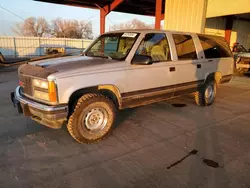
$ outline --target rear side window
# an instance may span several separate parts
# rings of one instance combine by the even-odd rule
[[[196,50],[192,37],[189,35],[173,34],[173,38],[175,43],[178,59],[179,60],[184,60],[197,59],[197,55]]]
[[[205,54],[206,59],[207,58],[217,58],[230,57],[232,56],[231,53],[230,49],[227,43],[224,38],[215,36],[211,36],[199,35],[199,38]]]

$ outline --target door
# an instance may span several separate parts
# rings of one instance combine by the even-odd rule
[[[172,34],[174,46],[170,46],[176,50],[176,60],[172,62],[172,66],[175,67],[175,73],[171,76],[174,76],[172,78],[175,82],[175,89],[174,96],[177,96],[190,93],[196,91],[199,84],[201,84],[204,80],[202,74],[202,62],[204,61],[201,56],[203,52],[201,53],[198,46],[195,41],[195,35],[185,34],[176,33]]]
[[[148,57],[152,60],[152,64],[144,65],[133,64],[133,60],[126,70],[128,83],[127,86],[127,92],[122,94],[123,101],[129,106],[140,106],[138,105],[159,101],[163,99],[163,98],[172,97],[174,89],[174,83],[171,78],[174,71],[170,72],[171,64],[171,51],[169,47],[169,43],[165,33],[147,33],[144,37],[139,46],[136,52],[134,57],[144,56]]]

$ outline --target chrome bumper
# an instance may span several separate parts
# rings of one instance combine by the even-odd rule
[[[23,96],[21,96],[20,91],[20,86],[18,86],[15,91],[15,96],[16,100],[20,102],[21,103],[26,104],[30,107],[32,107],[39,110],[48,112],[59,111],[66,110],[67,112],[67,106],[51,106],[45,105],[29,99]]]
[[[21,104],[16,106],[21,106],[22,111],[24,115],[30,117],[37,122],[46,126],[53,128],[60,128],[67,119],[68,111],[68,107],[67,105],[61,106],[51,106],[42,104],[28,98],[20,94],[20,86],[18,86],[15,91],[14,96],[16,101],[12,103],[19,103]]]

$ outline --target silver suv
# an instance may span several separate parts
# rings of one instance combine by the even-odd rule
[[[81,56],[67,57],[37,61],[28,63],[19,67],[18,73],[19,79],[19,85],[11,95],[20,112],[43,125],[53,128],[60,128],[66,122],[69,133],[77,141],[81,143],[89,143],[101,139],[110,132],[114,123],[117,111],[174,98],[184,94],[195,93],[195,100],[198,105],[203,106],[211,105],[214,101],[218,84],[231,81],[234,67],[234,61],[229,47],[224,38],[200,34],[157,30],[127,30],[106,33],[97,38],[84,52]]]

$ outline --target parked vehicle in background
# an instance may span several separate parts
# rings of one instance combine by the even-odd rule
[[[243,75],[249,72],[250,70],[250,52],[246,50],[243,46],[238,43],[235,43],[232,50],[234,56],[235,62],[235,68],[236,74],[241,75]]]
[[[42,124],[52,128],[61,128],[66,121],[68,130],[75,140],[81,143],[90,143],[103,138],[110,132],[114,124],[117,110],[135,107],[178,97],[185,94],[195,93],[195,100],[198,105],[203,106],[211,105],[215,99],[218,85],[230,81],[234,70],[234,61],[229,47],[224,38],[220,37],[193,33],[153,30],[126,30],[106,33],[97,38],[85,51],[83,56],[57,58],[32,62],[18,67],[19,84],[12,96],[14,102],[25,115]]]

